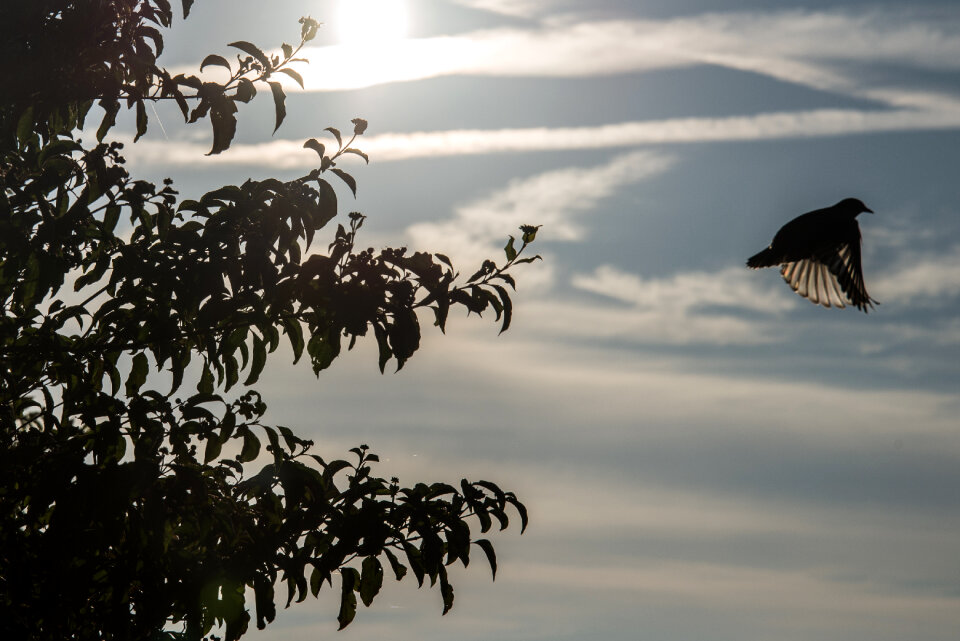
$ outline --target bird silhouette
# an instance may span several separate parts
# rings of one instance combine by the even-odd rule
[[[779,265],[782,276],[794,291],[816,304],[828,307],[844,308],[848,303],[865,312],[878,303],[869,296],[865,287],[861,264],[861,234],[856,217],[862,212],[873,213],[862,201],[854,198],[847,198],[832,206],[803,214],[785,224],[776,234],[768,247],[748,259],[747,266],[753,269]]]

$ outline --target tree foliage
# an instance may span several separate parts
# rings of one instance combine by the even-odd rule
[[[538,230],[524,226],[519,249],[511,236],[501,265],[489,260],[465,280],[443,254],[356,248],[364,216],[355,212],[332,229],[339,201],[329,176],[355,190],[355,179],[336,165],[344,153],[367,157],[353,145],[367,125],[357,117],[349,141],[331,127],[327,146],[313,138],[303,146],[318,153],[318,168],[291,181],[269,179],[216,188],[196,200],[181,200],[169,179],[160,185],[133,178],[124,167],[123,146],[108,137],[121,108],[133,110],[139,139],[148,127],[147,103],[173,99],[188,122],[208,121],[213,130],[212,155],[229,149],[240,105],[269,88],[278,128],[287,111],[278,73],[303,82],[291,65],[319,27],[310,17],[301,20],[300,43],[269,54],[250,42],[234,42],[237,61],[210,54],[200,65],[227,67],[230,79],[220,83],[169,73],[156,65],[173,12],[167,0],[14,0],[0,4],[0,46],[5,59],[0,106],[0,476],[0,637],[23,639],[200,639],[220,630],[229,641],[241,637],[254,617],[259,629],[275,619],[277,604],[290,605],[339,582],[341,629],[380,592],[386,574],[439,586],[445,614],[454,602],[447,568],[479,549],[495,574],[497,565],[492,543],[474,535],[508,527],[511,510],[526,527],[526,510],[514,495],[487,481],[402,485],[375,475],[376,456],[363,444],[345,460],[322,458],[291,428],[264,423],[266,405],[252,386],[283,341],[318,374],[372,328],[383,372],[392,359],[398,369],[419,349],[421,333],[419,310],[430,308],[435,327],[444,330],[451,307],[478,314],[491,309],[505,331],[512,317],[510,268],[538,257],[521,257]],[[84,144],[78,137],[92,112],[100,114],[95,144]],[[330,229],[325,249],[314,245]],[[193,0],[182,0],[184,18]]]

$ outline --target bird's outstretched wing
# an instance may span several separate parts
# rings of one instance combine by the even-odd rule
[[[861,265],[859,242],[851,242],[842,245],[834,251],[783,264],[781,268],[781,275],[794,291],[814,303],[829,307],[844,308],[848,302],[866,313],[875,303],[868,294],[865,288]]]

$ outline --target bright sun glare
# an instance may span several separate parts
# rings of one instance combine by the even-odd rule
[[[406,37],[408,25],[408,14],[406,0],[338,0],[337,26],[341,44],[376,48],[388,42],[395,42]]]

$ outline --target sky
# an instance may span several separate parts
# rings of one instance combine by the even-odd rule
[[[361,116],[371,124],[357,145],[371,160],[341,163],[360,183],[356,199],[341,189],[341,207],[367,214],[361,246],[407,246],[445,253],[467,274],[485,257],[501,258],[505,238],[523,224],[543,224],[534,248],[545,260],[517,272],[514,324],[503,336],[491,319],[451,317],[445,336],[428,325],[421,351],[398,373],[379,374],[374,346],[362,343],[319,377],[279,352],[258,384],[274,420],[314,439],[326,458],[365,442],[384,459],[380,472],[411,482],[486,478],[516,492],[529,508],[530,529],[492,537],[501,562],[495,583],[481,562],[452,570],[456,606],[443,618],[439,592],[391,582],[345,632],[335,633],[338,589],[280,613],[276,622],[250,639],[540,640],[759,641],[955,640],[960,629],[960,158],[960,8],[953,2],[694,0],[273,0],[198,0],[189,19],[170,30],[161,62],[171,70],[195,70],[206,53],[230,53],[226,43],[243,38],[267,47],[297,38],[299,15],[325,22],[302,67],[306,90],[289,84],[288,119],[274,135],[269,95],[244,106],[234,147],[211,158],[208,126],[184,126],[175,112],[159,105],[148,136],[126,149],[131,171],[147,178],[172,177],[185,197],[252,177],[294,177],[310,170],[317,157],[301,143]],[[794,294],[774,269],[751,271],[743,265],[789,219],[848,197],[861,198],[876,214],[860,216],[866,286],[880,305],[871,312],[819,308]]]

